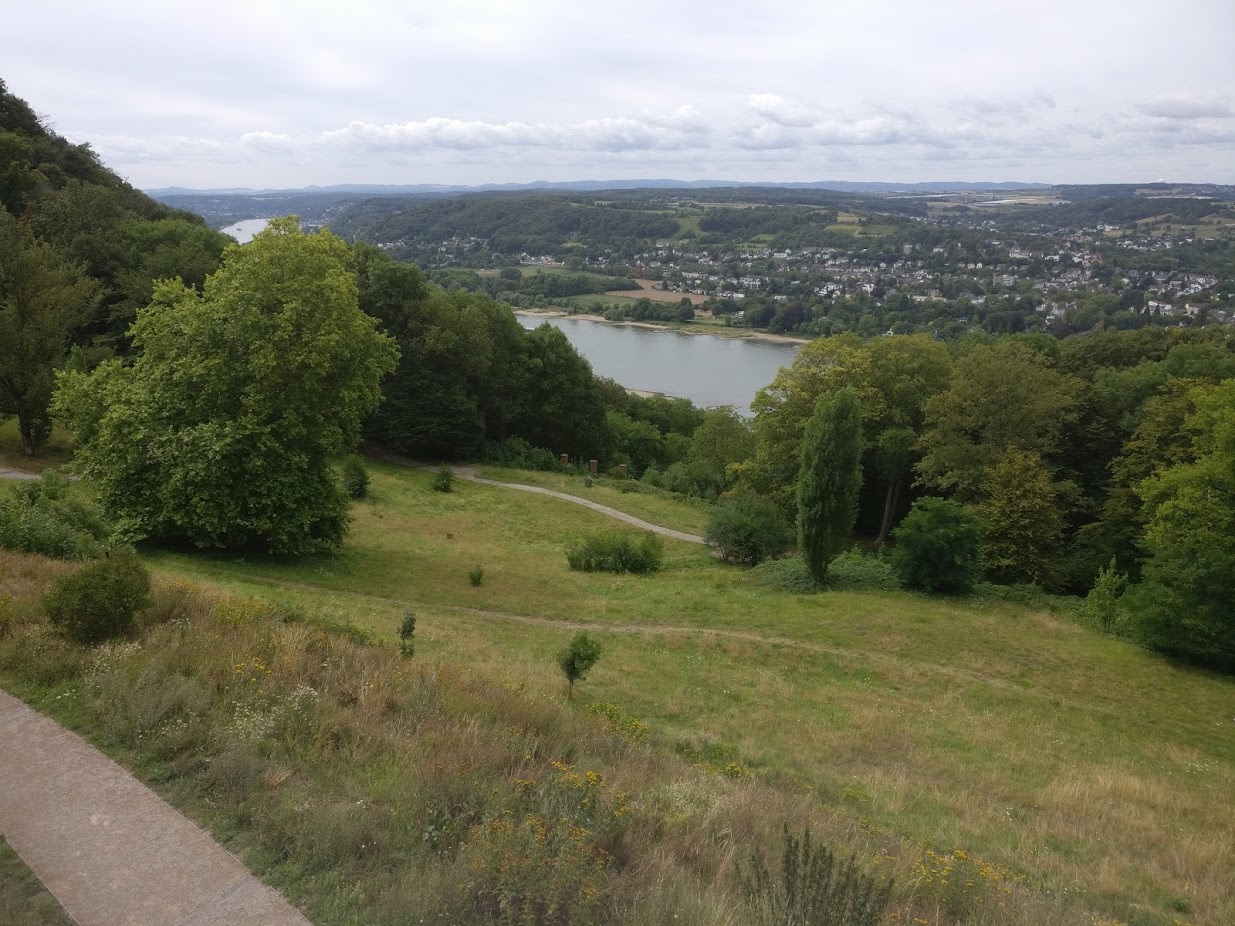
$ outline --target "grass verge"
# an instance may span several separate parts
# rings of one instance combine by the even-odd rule
[[[0,836],[0,922],[8,926],[72,926],[72,921],[56,900],[4,839]]]

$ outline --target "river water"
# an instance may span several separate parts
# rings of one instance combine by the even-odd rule
[[[729,405],[746,414],[756,391],[771,382],[781,366],[790,365],[801,345],[609,324],[586,319],[517,314],[522,325],[529,330],[545,322],[562,330],[581,355],[588,360],[596,374],[613,379],[627,388],[686,398],[702,407]]]
[[[230,236],[241,244],[246,244],[258,233],[264,229],[271,219],[265,218],[244,220],[222,229],[222,233]]]

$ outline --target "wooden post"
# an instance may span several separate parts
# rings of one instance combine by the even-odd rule
[[[598,471],[598,461],[594,459],[589,461],[589,470],[592,475],[596,475]]]
[[[569,455],[566,453],[562,453],[560,456],[560,461],[563,468],[569,467]]]
[[[624,480],[627,478],[627,464],[619,464],[619,472],[620,478]]]

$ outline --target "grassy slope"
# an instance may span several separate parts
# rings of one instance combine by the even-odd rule
[[[0,836],[0,922],[8,926],[67,926],[72,922],[56,900],[44,887],[4,839]]]
[[[734,763],[809,791],[855,817],[940,850],[956,847],[1017,871],[1027,885],[1054,895],[1079,897],[1110,915],[1131,923],[1235,922],[1235,903],[1229,891],[1229,860],[1235,856],[1235,687],[1230,680],[1187,670],[1049,615],[991,601],[946,601],[896,593],[841,593],[801,598],[752,588],[745,573],[716,563],[702,548],[667,541],[667,570],[653,579],[569,573],[562,552],[572,537],[614,525],[590,511],[534,495],[462,483],[450,496],[428,491],[429,475],[374,467],[374,498],[358,506],[348,549],[339,557],[284,565],[164,554],[151,558],[161,572],[329,610],[391,637],[404,610],[416,610],[426,657],[466,661],[477,673],[541,693],[558,694],[561,685],[549,657],[576,624],[601,627],[606,653],[585,686],[588,698],[612,702],[648,723],[656,740],[693,757]],[[485,566],[485,583],[473,589],[465,575],[476,563]]]

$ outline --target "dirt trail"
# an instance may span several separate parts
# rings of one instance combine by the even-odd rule
[[[576,504],[636,527],[668,537],[690,543],[705,544],[704,539],[700,536],[653,524],[619,510],[564,492],[531,485],[490,480],[476,475],[474,467],[458,464],[451,467],[453,473],[459,479],[480,484],[534,493],[552,497]],[[370,445],[365,448],[367,453],[384,461],[427,471],[434,471],[437,467],[415,461],[396,453]]]

